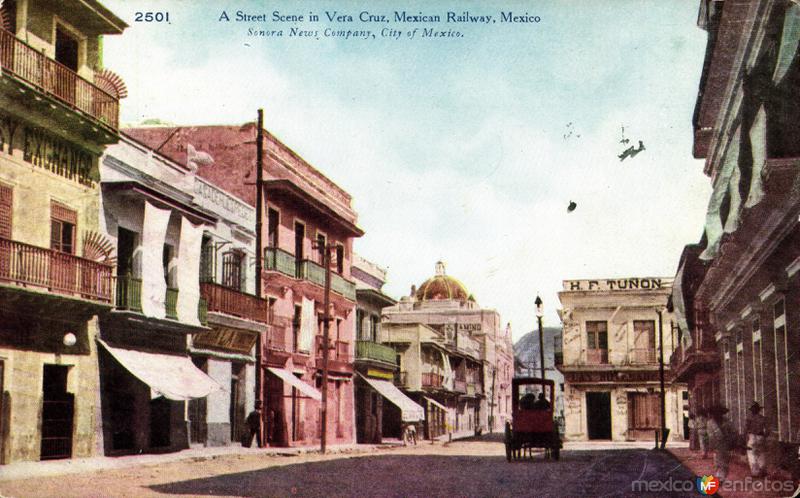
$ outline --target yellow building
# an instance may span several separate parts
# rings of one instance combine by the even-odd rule
[[[665,386],[665,425],[671,432],[669,440],[684,439],[685,387],[670,383],[669,361],[675,338],[672,315],[665,310],[672,285],[672,278],[621,278],[589,280],[565,280],[559,296],[562,305],[561,316],[563,324],[563,361],[558,367],[565,377],[564,401],[565,435],[566,440],[653,440],[661,425],[660,362],[662,336]]]
[[[100,208],[98,159],[105,145],[117,141],[119,99],[125,92],[114,74],[101,70],[101,36],[121,33],[126,24],[94,0],[63,0],[57,3],[34,0],[4,0],[0,9],[0,234],[0,452],[2,462],[90,456],[98,452],[99,396],[96,346],[97,314],[110,307],[112,298],[111,260],[114,256],[109,244],[98,233]]]

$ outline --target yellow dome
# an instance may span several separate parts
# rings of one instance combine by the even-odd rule
[[[457,300],[464,301],[468,299],[475,301],[463,284],[453,277],[446,275],[444,263],[440,261],[436,265],[436,274],[421,284],[416,293],[416,298],[421,301],[432,300]]]

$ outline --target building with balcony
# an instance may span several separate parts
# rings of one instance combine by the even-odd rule
[[[109,146],[102,158],[100,169],[102,192],[98,245],[114,249],[115,296],[112,310],[100,317],[100,350],[99,361],[104,449],[107,455],[181,450],[189,446],[189,422],[186,416],[188,402],[220,391],[222,386],[193,363],[188,349],[192,336],[211,332],[207,326],[208,302],[201,296],[200,267],[204,232],[215,230],[219,216],[194,201],[195,177],[192,165],[176,163],[123,134],[119,143]],[[196,356],[195,361],[219,378],[219,374]],[[216,312],[221,307],[215,300]]]
[[[257,399],[264,399],[264,428],[267,444],[279,446],[302,446],[319,444],[321,435],[320,405],[322,382],[322,358],[327,354],[328,372],[327,444],[353,443],[355,439],[353,392],[356,290],[351,277],[352,240],[363,234],[347,193],[266,130],[264,146],[262,233],[262,296],[269,302],[270,318],[269,334],[263,335],[259,349],[260,367]],[[256,152],[257,127],[253,122],[240,126],[161,127],[131,129],[127,132],[179,162],[186,162],[195,146],[213,156],[214,165],[198,164],[198,175],[253,206],[256,202]],[[331,254],[330,328],[328,350],[323,349],[323,308],[326,273],[323,264],[325,247]]]
[[[200,260],[200,294],[207,304],[208,312],[207,325],[211,330],[193,334],[190,350],[195,364],[221,385],[231,388],[213,392],[207,397],[189,402],[190,442],[214,446],[240,442],[247,433],[246,417],[254,408],[256,388],[256,347],[268,333],[270,318],[269,300],[256,296],[255,241],[255,209],[242,200],[197,176],[194,185],[194,200],[199,206],[216,215],[218,220],[215,226],[204,231]]]
[[[704,172],[711,179],[713,190],[709,200],[704,232],[700,242],[686,247],[675,279],[683,283],[673,300],[681,330],[681,343],[675,354],[674,367],[680,378],[689,384],[691,410],[721,404],[729,409],[728,416],[739,433],[744,434],[749,405],[757,400],[767,421],[769,447],[777,451],[774,462],[796,458],[800,424],[800,385],[791,378],[800,368],[800,320],[797,304],[800,299],[800,194],[800,128],[796,125],[800,110],[800,65],[798,54],[800,4],[788,1],[713,2],[701,0],[697,25],[709,33],[694,116],[694,157],[705,160]]]
[[[446,274],[444,263],[438,262],[434,276],[422,283],[418,290],[413,286],[411,295],[403,298],[395,305],[383,309],[382,342],[392,345],[400,357],[398,380],[413,399],[426,408],[426,436],[435,437],[447,431],[484,430],[499,430],[511,414],[504,401],[511,393],[511,379],[513,375],[513,349],[509,327],[501,327],[499,314],[494,310],[480,308],[475,300],[458,280]]]
[[[125,23],[94,0],[56,3],[32,0],[5,0],[0,7],[0,325],[0,463],[93,456],[98,442],[94,421],[99,409],[97,370],[97,315],[111,308],[113,299],[112,266],[103,246],[98,247],[100,185],[97,162],[104,146],[118,141],[117,120],[121,84],[111,85],[101,66],[101,36],[123,33]]]
[[[356,314],[356,356],[355,367],[358,374],[355,385],[356,426],[358,443],[380,443],[383,437],[402,438],[403,424],[420,424],[424,419],[424,409],[403,393],[394,383],[395,375],[398,370],[398,359],[395,351],[391,346],[381,343],[381,316],[383,308],[393,305],[397,302],[385,294],[381,290],[386,278],[385,270],[355,254],[353,260],[351,272],[356,284],[357,303]]]
[[[661,423],[660,367],[659,358],[663,348],[665,368],[665,427],[670,429],[672,440],[684,438],[683,384],[671,383],[670,354],[673,350],[672,315],[665,309],[672,286],[671,278],[620,278],[589,280],[565,280],[559,296],[562,307],[560,313],[563,326],[563,361],[559,367],[565,378],[564,396],[565,439],[570,440],[652,440]]]

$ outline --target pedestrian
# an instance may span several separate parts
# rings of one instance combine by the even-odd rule
[[[417,446],[417,434],[416,427],[414,423],[410,423],[407,428],[408,434],[408,439],[409,443],[413,443],[413,445]]]
[[[251,447],[254,436],[257,441],[257,447],[262,447],[262,440],[260,431],[261,415],[261,401],[257,400],[253,411],[247,416],[246,423],[248,428],[248,432],[243,442],[243,446],[247,447]]]
[[[697,435],[696,422],[694,413],[689,413],[688,418],[689,439],[690,445],[690,450],[695,451],[699,450],[699,444]]]
[[[732,428],[726,417],[728,410],[725,406],[717,405],[712,407],[708,411],[709,419],[707,424],[708,438],[708,445],[714,452],[714,460],[715,476],[721,480],[725,479],[727,475],[729,466],[734,433]]]
[[[766,476],[766,422],[765,418],[761,413],[761,405],[754,401],[750,408],[750,413],[746,420],[747,446],[747,457],[752,476],[758,478]]]
[[[707,408],[701,407],[697,410],[696,423],[695,421],[698,443],[703,453],[702,458],[708,458],[708,413]]]

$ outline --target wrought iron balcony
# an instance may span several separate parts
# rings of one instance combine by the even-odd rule
[[[628,363],[633,364],[655,364],[657,361],[656,352],[656,348],[635,348],[630,350],[629,349],[628,359]]]
[[[268,301],[240,291],[214,283],[208,282],[201,282],[200,287],[201,296],[208,302],[208,311],[218,313],[222,313],[264,323],[269,323],[269,316]]]
[[[357,359],[372,360],[378,361],[392,365],[397,365],[396,358],[396,353],[394,349],[385,345],[371,341],[359,340],[356,344],[357,347],[356,354]]]
[[[113,129],[118,130],[119,112],[119,100],[65,66],[50,58],[14,36],[14,34],[0,27],[0,66],[3,71],[28,84],[47,95]]]
[[[281,249],[272,247],[268,247],[264,249],[264,266],[267,271],[277,271],[293,278],[297,277],[296,259],[293,255]]]
[[[122,310],[127,310],[141,312],[142,308],[141,300],[142,280],[128,276],[116,277],[116,291],[115,308]]]
[[[166,317],[172,319],[178,319],[177,312],[178,289],[171,288],[167,288],[166,292],[165,303],[165,307]]]
[[[331,286],[332,290],[337,293],[348,299],[355,301],[356,297],[355,283],[347,280],[337,273],[332,273]]]
[[[321,286],[325,286],[325,271],[324,267],[310,260],[303,260],[300,265],[297,277],[301,279],[307,280]]]
[[[432,372],[428,372],[426,373],[422,373],[422,383],[423,387],[432,387],[441,388],[443,383],[443,375]]]
[[[585,351],[585,364],[608,364],[608,349],[589,349]]]
[[[110,303],[112,299],[112,267],[107,265],[72,255],[3,238],[0,238],[0,281],[9,282],[22,287],[37,287],[61,294],[73,296],[92,301]]]

